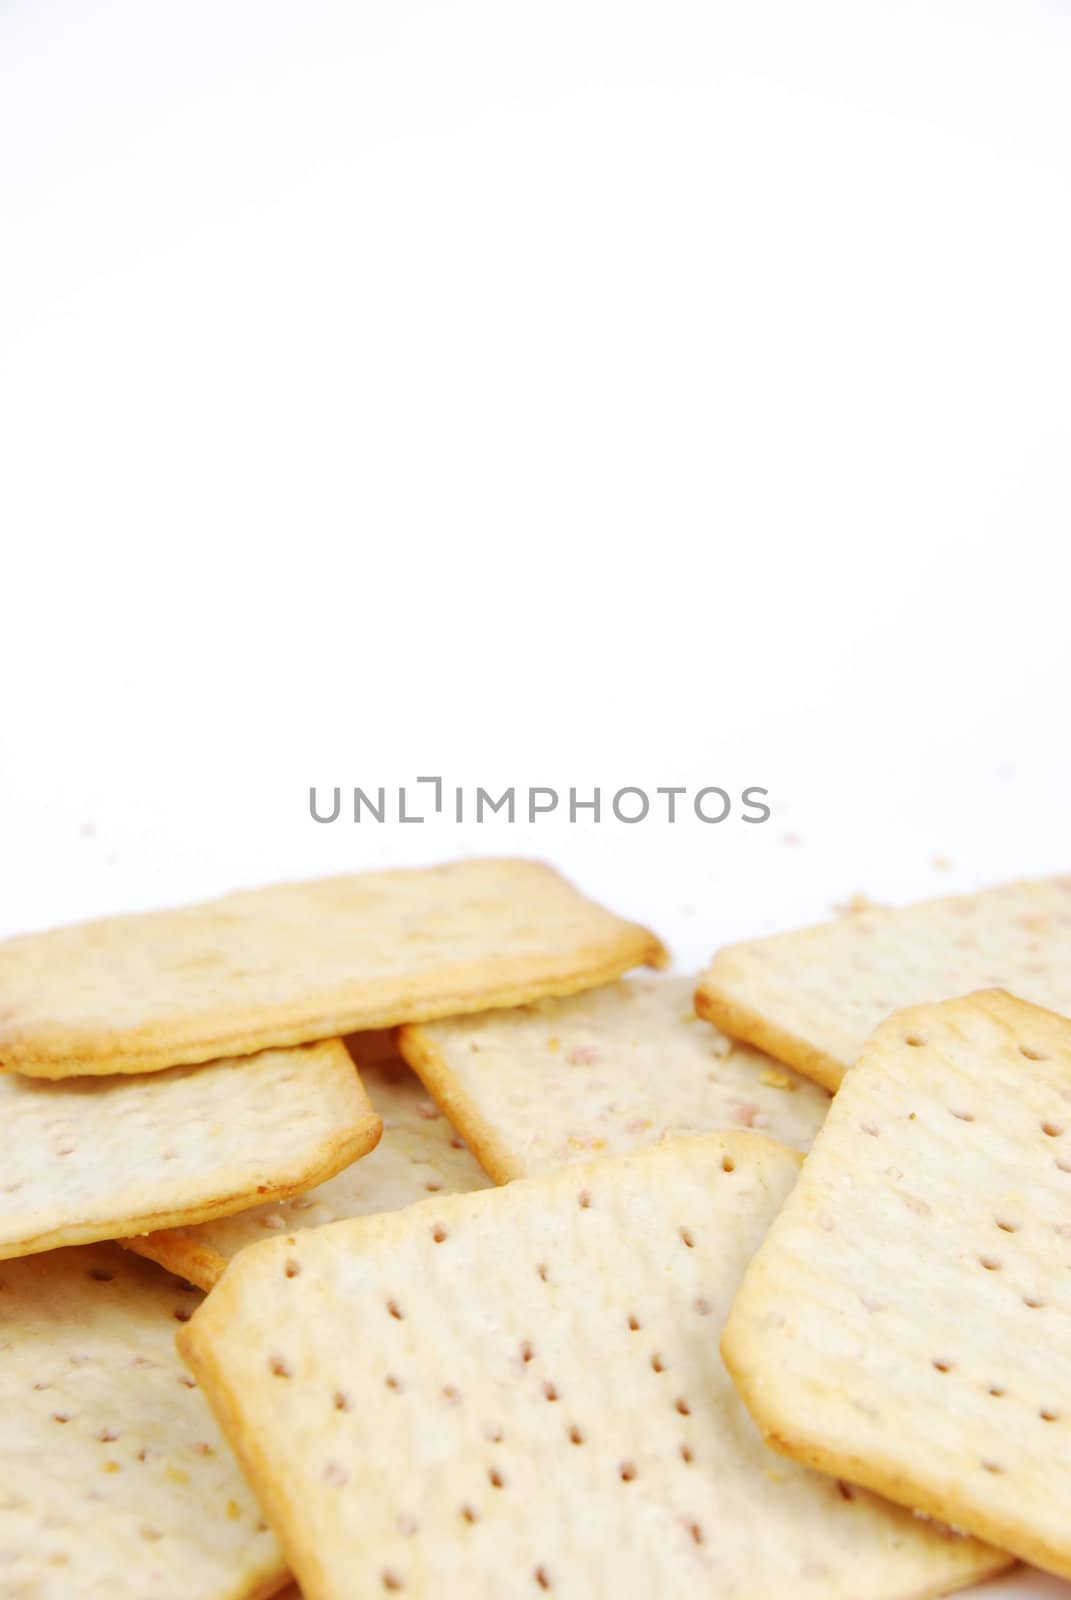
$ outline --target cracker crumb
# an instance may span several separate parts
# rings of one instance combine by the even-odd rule
[[[784,1090],[784,1089],[793,1090],[796,1086],[786,1071],[772,1067],[766,1067],[760,1074],[760,1082],[764,1085]]]
[[[833,909],[838,916],[849,916],[876,909],[880,909],[880,902],[874,901],[863,891],[855,891],[846,900],[834,903]]]

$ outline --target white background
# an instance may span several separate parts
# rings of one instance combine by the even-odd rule
[[[0,629],[5,734],[0,762],[0,933],[302,873],[484,851],[548,854],[600,897],[655,924],[689,966],[724,939],[817,917],[856,890],[893,901],[1069,865],[1067,732],[1071,379],[1071,9],[1065,0],[809,0],[427,0],[143,4],[8,0],[0,11],[3,614]],[[774,814],[769,824],[331,825],[309,820],[308,786],[398,784],[427,772],[467,786],[767,786]]]

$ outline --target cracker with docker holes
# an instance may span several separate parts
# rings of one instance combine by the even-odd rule
[[[401,1208],[439,1193],[466,1192],[489,1186],[491,1182],[447,1119],[427,1097],[421,1083],[396,1055],[388,1038],[356,1036],[351,1044],[364,1084],[383,1123],[383,1138],[373,1153],[308,1192],[193,1227],[173,1229],[122,1242],[204,1289],[213,1287],[236,1252],[274,1233],[316,1228],[341,1219]]]
[[[248,1060],[224,1060],[143,1077],[95,1078],[46,1082],[0,1072],[0,1258],[221,1216],[258,1203],[264,1195],[290,1196],[338,1171],[373,1148],[382,1128],[341,1040],[302,1048],[265,1052]]]
[[[282,1555],[205,1402],[176,1352],[174,1335],[201,1298],[147,1263],[106,1244],[61,1250],[39,1258],[0,1262],[0,1425],[3,1461],[0,1476],[0,1595],[18,1600],[260,1600],[279,1591],[287,1577]]]
[[[880,1026],[837,1096],[796,1189],[749,1270],[722,1341],[726,1360],[770,1442],[810,1465],[844,1475],[929,1514],[949,1521],[1059,1574],[1071,1577],[1071,1076],[1071,1022],[995,991],[899,1013]]]
[[[433,869],[384,871],[270,887],[174,910],[115,917],[0,942],[0,1064],[33,1076],[58,1077],[92,1073],[140,1073],[438,1016],[518,1003],[547,994],[566,994],[616,978],[633,965],[662,962],[666,955],[655,936],[588,901],[548,866],[532,861],[475,859]]]
[[[888,1015],[912,1004],[953,998],[981,988],[1001,987],[1034,1003],[1071,1016],[1071,876],[1008,883],[975,893],[891,909],[867,907],[833,922],[722,948],[701,980],[695,998],[698,1012],[734,1037],[751,1043],[835,1091],[873,1029]]]
[[[472,1195],[456,1196],[257,1245],[237,1258],[179,1339],[280,1538],[306,1600],[554,1595],[563,1600],[689,1595],[910,1600],[943,1594],[1008,1564],[1005,1556],[771,1455],[744,1410],[718,1357],[718,1332],[744,1267],[797,1175],[797,1156],[757,1134],[737,1133],[675,1141]]]
[[[624,1150],[676,1135],[740,1126],[759,1128],[792,1147],[808,1149],[830,1103],[827,1093],[754,1049],[737,1045],[695,1017],[689,978],[648,978],[627,980],[563,1000],[540,1001],[524,1007],[404,1028],[398,1037],[401,1050],[497,1182],[534,1175],[599,1153]]]

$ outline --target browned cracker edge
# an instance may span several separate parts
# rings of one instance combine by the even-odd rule
[[[277,1465],[242,1426],[239,1395],[233,1390],[219,1365],[213,1358],[209,1341],[203,1341],[195,1324],[196,1311],[192,1320],[177,1331],[176,1342],[180,1354],[201,1388],[225,1439],[231,1448],[249,1484],[256,1486],[254,1492],[265,1518],[282,1546],[285,1560],[290,1560],[289,1536],[293,1521],[300,1521],[300,1509],[292,1505],[278,1474]],[[326,1577],[314,1553],[306,1551],[299,1579],[304,1600],[318,1600],[329,1593]],[[227,1295],[227,1284],[225,1279],[212,1293],[213,1298]],[[300,1541],[295,1539],[295,1548],[300,1549]],[[309,1570],[314,1561],[318,1570]]]
[[[176,1342],[180,1354],[201,1388],[225,1439],[231,1448],[249,1484],[256,1486],[254,1492],[264,1515],[283,1548],[284,1560],[289,1560],[288,1535],[293,1517],[300,1519],[300,1512],[290,1504],[273,1462],[242,1426],[238,1395],[232,1390],[219,1365],[212,1357],[209,1341],[201,1341],[199,1330],[192,1319],[178,1330]],[[317,1558],[311,1555],[304,1561],[300,1579],[304,1600],[317,1600],[328,1593],[326,1577],[322,1570],[310,1572],[310,1563]],[[213,1297],[227,1295],[226,1281],[213,1291]]]
[[[276,1567],[271,1574],[251,1588],[245,1583],[229,1592],[225,1600],[271,1600],[291,1583],[291,1573],[283,1567]]]
[[[531,976],[531,963],[519,958],[516,964],[524,973],[490,985],[474,981],[451,993],[427,999],[420,992],[373,1004],[356,1002],[344,987],[309,1011],[290,1011],[266,1022],[263,1006],[237,1014],[221,1010],[203,1024],[208,1031],[159,1026],[119,1030],[109,1035],[57,1037],[43,1051],[32,1036],[7,1038],[2,1047],[2,1065],[28,1076],[50,1078],[149,1072],[231,1056],[251,1055],[267,1048],[282,1047],[443,1017],[519,1005],[544,997],[562,997],[613,981],[634,966],[664,967],[670,956],[656,935],[634,924],[625,924],[610,950],[600,945],[581,969],[571,962],[567,973]]]
[[[847,1070],[841,1062],[799,1036],[771,1021],[759,1012],[737,1000],[718,986],[716,974],[717,960],[701,979],[695,991],[694,1002],[697,1015],[712,1023],[731,1038],[751,1044],[835,1094]]]
[[[207,1292],[216,1286],[228,1263],[228,1258],[213,1249],[170,1229],[124,1238],[117,1241],[125,1249],[156,1263],[174,1275]]]
[[[736,1360],[736,1341],[739,1336],[742,1351],[748,1335],[735,1324],[732,1309],[720,1340],[721,1356],[736,1388],[770,1448],[826,1476],[838,1478],[874,1492],[897,1504],[996,1546],[992,1567],[975,1575],[977,1583],[1005,1571],[1019,1559],[1071,1577],[1071,1564],[1055,1565],[1054,1553],[1023,1537],[1007,1519],[993,1518],[987,1510],[975,1516],[967,1499],[922,1496],[897,1472],[884,1470],[874,1462],[829,1450],[805,1430],[789,1426],[767,1413],[760,1384],[750,1380]]]
[[[431,1097],[464,1140],[483,1169],[496,1184],[503,1184],[525,1175],[522,1165],[516,1161],[474,1100],[458,1084],[445,1059],[426,1030],[418,1026],[400,1027],[396,1036],[398,1050],[407,1064],[418,1076]]]

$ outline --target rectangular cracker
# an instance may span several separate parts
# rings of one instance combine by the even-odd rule
[[[792,1196],[749,1270],[727,1326],[722,1350],[747,1402],[771,1442],[810,1465],[841,1474],[1001,1545],[1034,1563],[1071,1578],[1071,1102],[1071,1023],[998,991],[902,1012],[882,1023],[841,1088]]]
[[[402,1028],[399,1048],[498,1183],[533,1175],[604,1152],[622,1151],[677,1135],[740,1126],[758,1128],[794,1148],[808,1149],[829,1105],[827,1093],[754,1049],[738,1045],[696,1018],[692,1003],[693,980],[676,977],[638,977],[564,999]]]
[[[180,1337],[180,1345],[242,1459],[308,1600],[354,1600],[354,1596],[484,1600],[548,1593],[562,1600],[700,1595],[886,1600],[942,1594],[1006,1563],[1006,1558],[770,1455],[736,1395],[718,1358],[718,1331],[747,1260],[797,1175],[796,1155],[756,1134],[739,1133],[676,1141],[474,1194],[455,1196],[258,1245],[240,1255]]]
[[[0,1594],[9,1600],[260,1600],[277,1592],[287,1580],[281,1553],[203,1398],[183,1367],[173,1337],[201,1298],[154,1267],[109,1245],[97,1244],[0,1264],[0,1425],[3,1447],[0,1481]]]
[[[572,992],[615,978],[634,964],[661,963],[666,955],[655,936],[588,901],[551,868],[533,861],[482,859],[428,869],[373,872],[236,893],[201,905],[107,919],[0,942],[0,1064],[41,1077],[149,1071],[397,1024]]]
[[[397,1209],[427,1199],[430,1194],[466,1192],[490,1186],[491,1182],[453,1127],[426,1095],[422,1085],[393,1049],[392,1035],[354,1036],[350,1049],[360,1063],[361,1078],[382,1121],[384,1135],[372,1154],[304,1193],[262,1204],[225,1218],[123,1241],[126,1245],[200,1287],[213,1288],[230,1259],[242,1249],[275,1233],[305,1230],[350,1217]]]
[[[298,1193],[362,1156],[376,1144],[382,1128],[341,1040],[282,1050],[141,1077],[69,1079],[49,1082],[0,1071],[0,1259],[167,1226],[203,1221],[255,1205],[267,1194],[277,1199]]]
[[[915,1004],[952,998],[983,988],[1000,987],[1057,1012],[1071,1015],[1071,876],[1014,882],[970,894],[895,908],[867,907],[829,923],[727,947],[718,952],[696,990],[696,1010],[733,1037],[750,1042],[834,1091],[875,1027],[890,1013]]]

